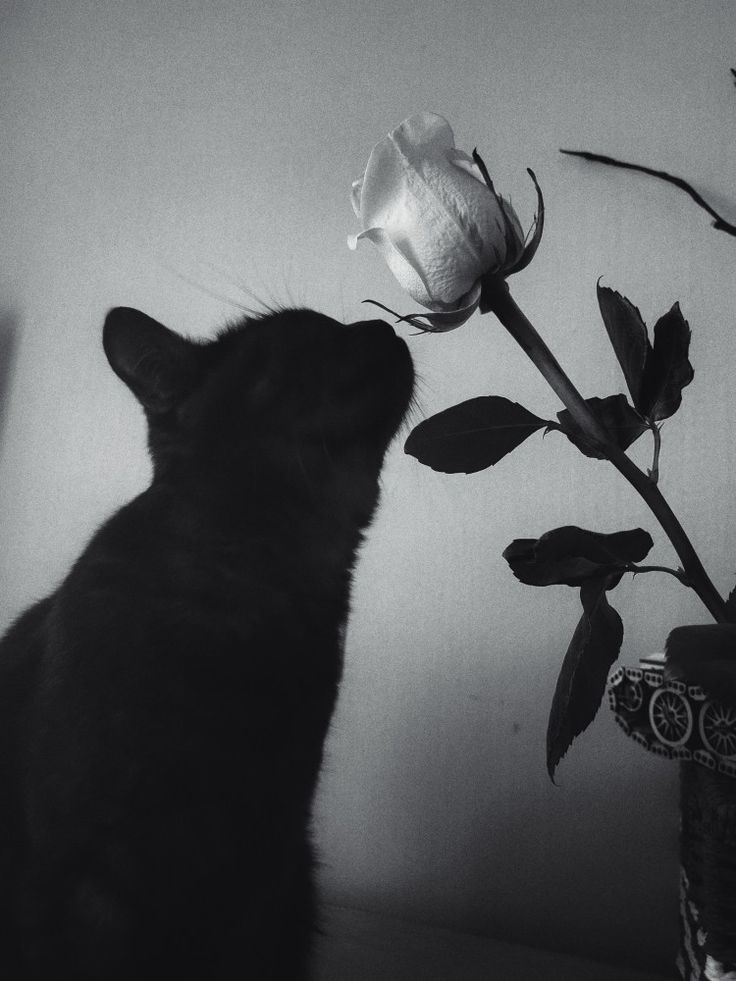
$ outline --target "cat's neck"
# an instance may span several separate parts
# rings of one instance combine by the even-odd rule
[[[235,475],[190,474],[185,480],[178,476],[176,480],[156,479],[140,498],[136,508],[147,514],[151,533],[175,542],[193,556],[220,552],[233,566],[252,565],[256,556],[291,555],[307,575],[342,581],[352,568],[364,529],[372,517],[378,499],[378,480],[356,470],[315,475],[314,471],[290,470],[275,473],[273,467],[262,473],[257,468],[246,474]]]
[[[156,471],[148,493],[153,500],[179,507],[190,515],[198,513],[216,525],[221,523],[230,533],[241,528],[247,535],[271,521],[283,528],[306,534],[311,531],[324,532],[326,523],[333,533],[341,527],[363,529],[371,520],[378,498],[378,480],[383,454],[374,453],[370,458],[359,455],[368,451],[353,449],[336,451],[327,446],[293,445],[256,446],[240,465],[221,462],[185,471],[167,470]]]

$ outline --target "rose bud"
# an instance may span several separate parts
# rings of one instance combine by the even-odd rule
[[[437,114],[425,112],[409,117],[373,148],[363,177],[352,185],[352,204],[364,230],[348,238],[348,246],[354,250],[361,239],[368,239],[377,246],[400,285],[419,303],[433,312],[419,315],[429,322],[422,327],[436,331],[450,330],[463,324],[479,306],[482,277],[491,274],[507,275],[528,264],[541,234],[541,210],[533,238],[525,250],[525,237],[518,218],[509,201],[497,194],[479,155],[469,155],[455,147],[453,131],[447,121]]]

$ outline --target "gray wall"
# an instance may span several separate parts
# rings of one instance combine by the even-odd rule
[[[374,142],[411,112],[432,108],[451,119],[460,147],[478,147],[527,224],[535,202],[524,168],[534,167],[549,203],[545,238],[535,263],[514,282],[514,294],[586,395],[620,392],[624,387],[596,309],[596,278],[630,295],[650,324],[678,298],[692,326],[696,375],[681,412],[664,430],[663,487],[722,591],[730,590],[736,569],[732,368],[736,356],[734,240],[716,231],[685,197],[657,182],[582,164],[557,154],[560,145],[596,149],[684,173],[734,217],[736,93],[729,82],[736,22],[734,2],[535,0],[372,0],[368,2],[39,2],[4,2],[0,18],[2,94],[0,284],[0,617],[3,623],[58,581],[97,523],[148,481],[142,417],[103,359],[99,327],[109,305],[136,305],[182,331],[204,335],[256,295],[309,304],[347,321],[366,317],[365,296],[405,311],[413,308],[369,246],[350,254],[344,238],[355,229],[348,193]],[[336,901],[601,956],[629,954],[643,964],[669,964],[676,935],[676,767],[646,756],[620,734],[606,710],[562,764],[556,788],[545,777],[545,721],[557,671],[578,616],[578,598],[566,587],[534,590],[515,582],[499,554],[509,541],[570,523],[606,531],[643,525],[658,539],[651,561],[676,564],[653,520],[620,477],[554,436],[532,439],[494,469],[471,477],[437,475],[403,455],[399,440],[387,462],[382,510],[365,547],[357,579],[345,681],[316,814],[325,893]],[[492,317],[477,317],[457,333],[409,338],[422,377],[420,417],[470,396],[491,392],[513,398],[544,417],[559,409],[555,398]],[[612,599],[625,621],[624,660],[661,648],[671,626],[708,619],[696,600],[667,576],[621,583]],[[643,466],[651,453],[644,438],[632,453]]]

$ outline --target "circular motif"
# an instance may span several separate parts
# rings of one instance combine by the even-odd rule
[[[628,680],[622,685],[617,693],[621,708],[630,713],[634,713],[641,708],[643,701],[643,695],[642,688],[639,682]]]
[[[705,747],[718,756],[728,759],[736,759],[736,707],[712,701],[706,701],[701,710],[699,718],[699,729],[701,738]]]
[[[691,735],[693,724],[692,711],[685,697],[679,692],[666,688],[658,688],[652,696],[649,705],[649,718],[652,729],[656,738],[666,745],[673,747],[683,745]]]

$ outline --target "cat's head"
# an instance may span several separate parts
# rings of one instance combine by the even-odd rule
[[[265,458],[301,467],[361,458],[378,467],[410,404],[415,374],[406,344],[384,321],[366,321],[345,325],[308,309],[289,309],[234,323],[210,341],[190,341],[137,310],[115,307],[106,318],[103,335],[104,348],[113,370],[128,386],[146,411],[155,473],[162,474],[192,470],[205,473],[208,467],[236,474]]]

